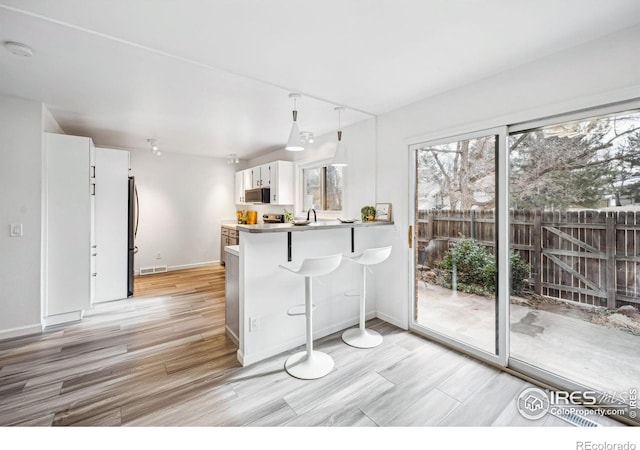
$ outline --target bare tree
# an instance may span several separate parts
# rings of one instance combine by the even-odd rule
[[[606,198],[613,197],[621,204],[621,197],[640,196],[640,113],[629,113],[531,130],[511,135],[509,141],[511,208],[565,209],[569,207],[596,207],[605,206]],[[418,176],[421,181],[438,185],[440,196],[447,199],[448,208],[466,210],[475,207],[493,207],[495,200],[495,136],[489,136],[425,148],[418,152]]]

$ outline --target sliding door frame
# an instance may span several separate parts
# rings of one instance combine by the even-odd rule
[[[508,257],[509,247],[508,182],[509,178],[508,145],[507,126],[501,126],[468,133],[428,140],[420,139],[409,143],[409,221],[412,227],[410,239],[412,243],[417,243],[416,214],[417,182],[416,154],[420,147],[446,144],[459,141],[494,135],[497,143],[495,160],[496,168],[495,186],[496,190],[495,200],[496,214],[495,236],[497,252],[496,256],[498,280],[497,285],[495,325],[496,346],[493,354],[455,338],[420,325],[415,321],[417,292],[415,247],[410,249],[409,268],[409,283],[411,295],[409,330],[451,347],[494,365],[506,367],[508,363],[509,333],[509,295],[510,291]],[[506,265],[500,262],[506,260]]]
[[[613,103],[556,115],[529,121],[514,124],[507,127],[507,139],[510,134],[539,128],[561,122],[567,122],[584,120],[596,116],[622,113],[627,111],[640,109],[640,99],[631,99],[631,100]],[[527,376],[556,388],[566,390],[572,392],[593,390],[593,388],[536,366],[532,364],[516,358],[509,356],[508,363],[508,367],[517,373]],[[617,419],[637,426],[637,422],[629,422],[625,417],[617,417]]]
[[[534,129],[560,122],[586,119],[593,116],[619,113],[640,109],[640,97],[632,99],[566,112],[494,128],[490,128],[470,133],[452,134],[447,137],[430,136],[426,138],[417,138],[407,141],[409,153],[409,180],[408,219],[411,226],[411,242],[417,243],[416,216],[417,173],[416,155],[419,148],[429,145],[436,145],[495,134],[498,138],[498,149],[496,153],[496,237],[498,280],[496,331],[497,340],[496,347],[497,354],[493,355],[459,340],[427,328],[416,323],[415,319],[416,291],[416,249],[410,248],[409,268],[410,304],[409,330],[486,362],[503,368],[508,372],[544,387],[572,392],[587,391],[592,388],[519,359],[511,357],[509,344],[510,326],[510,273],[509,262],[510,240],[509,199],[509,134]],[[612,416],[618,420],[633,425],[639,424],[624,416]]]

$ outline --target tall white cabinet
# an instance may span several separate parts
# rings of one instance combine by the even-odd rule
[[[44,187],[44,237],[43,241],[44,259],[43,269],[44,279],[44,325],[52,325],[81,319],[84,310],[90,306],[91,290],[91,263],[90,258],[93,217],[91,196],[94,188],[91,176],[92,154],[95,150],[91,138],[45,133],[45,143],[43,163]]]
[[[128,186],[129,152],[119,150],[96,148],[90,138],[45,132],[43,166],[44,193],[43,220],[43,278],[43,321],[45,326],[80,320],[92,303],[127,298],[128,204]]]
[[[124,151],[97,147],[95,151],[95,238],[92,254],[95,259],[95,266],[91,276],[94,282],[93,302],[97,303],[126,298],[127,294],[128,216],[128,195],[129,151]]]

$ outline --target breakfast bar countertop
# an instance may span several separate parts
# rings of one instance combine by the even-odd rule
[[[295,225],[291,223],[263,223],[251,225],[238,224],[239,238],[238,258],[239,308],[238,361],[244,366],[290,351],[306,342],[305,320],[292,320],[287,311],[305,298],[305,283],[296,275],[281,267],[288,264],[300,264],[304,259],[338,254],[347,255],[360,253],[367,249],[392,245],[399,238],[397,225],[390,221],[380,221],[344,223],[334,219],[313,221],[305,225]],[[359,323],[359,301],[354,298],[352,293],[358,291],[362,277],[360,264],[344,263],[339,269],[324,275],[322,282],[314,282],[313,289],[314,303],[317,307],[313,316],[314,339],[351,327]],[[370,296],[368,315],[375,315],[375,297],[374,280],[370,277]],[[224,247],[228,254],[230,247]]]
[[[379,221],[363,222],[359,221],[351,222],[341,222],[338,220],[333,220],[329,221],[322,221],[314,222],[304,225],[296,225],[292,223],[272,223],[249,225],[237,225],[237,230],[242,232],[257,233],[290,232],[308,231],[319,230],[361,227],[372,227],[388,225],[394,225],[393,221]]]

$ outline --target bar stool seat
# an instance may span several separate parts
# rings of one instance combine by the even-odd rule
[[[321,257],[311,257],[303,259],[300,265],[287,264],[280,267],[298,275],[305,276],[305,299],[304,310],[298,305],[292,306],[286,313],[291,316],[304,315],[306,319],[306,349],[291,356],[285,361],[285,369],[292,377],[303,379],[316,379],[327,375],[334,367],[334,360],[327,354],[313,349],[312,313],[314,308],[312,301],[312,277],[324,275],[336,270],[342,261],[342,254],[337,254]]]
[[[342,339],[348,345],[359,348],[372,348],[381,344],[383,340],[382,336],[375,331],[371,330],[365,328],[366,279],[366,272],[370,266],[381,263],[387,259],[390,255],[392,247],[388,246],[386,247],[374,248],[366,249],[362,254],[351,256],[344,256],[344,259],[351,261],[362,266],[362,284],[360,296],[359,327],[346,330],[342,335]]]

